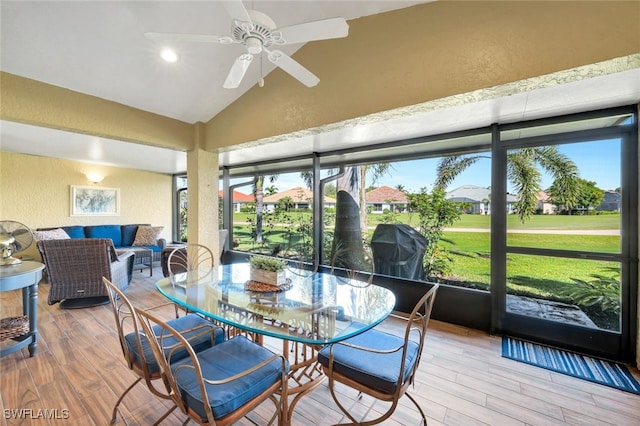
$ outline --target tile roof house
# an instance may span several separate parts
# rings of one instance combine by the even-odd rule
[[[537,210],[544,214],[556,214],[557,206],[549,202],[550,196],[546,191],[540,191],[537,195],[536,211]]]
[[[617,212],[621,211],[621,202],[622,196],[619,192],[607,190],[604,194],[604,197],[601,203],[596,207],[596,211],[608,211]]]
[[[447,193],[446,198],[458,203],[467,203],[471,206],[465,211],[470,214],[491,214],[491,189],[472,185],[464,185]],[[517,197],[507,193],[507,210],[509,214],[515,212],[515,204],[517,201]]]
[[[255,198],[253,194],[248,195],[238,191],[233,190],[233,208],[234,212],[240,212],[240,209],[247,203],[255,203]],[[218,193],[219,197],[223,197],[223,190],[219,190]]]
[[[397,189],[386,186],[381,186],[366,193],[366,202],[372,213],[383,213],[385,210],[401,212],[405,210],[408,200],[405,193]]]
[[[290,198],[293,204],[292,208],[297,209],[310,209],[313,198],[313,192],[307,188],[301,187],[296,187],[268,196],[263,199],[265,211],[270,212],[275,211],[275,207],[279,201],[286,197]],[[325,207],[335,206],[336,200],[333,198],[326,196],[324,198]]]

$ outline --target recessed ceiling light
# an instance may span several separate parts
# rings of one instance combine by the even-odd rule
[[[167,62],[172,63],[177,62],[177,61],[179,57],[177,53],[173,50],[169,48],[164,48],[161,52],[161,58]]]

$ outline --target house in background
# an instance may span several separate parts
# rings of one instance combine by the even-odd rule
[[[615,191],[608,190],[605,191],[603,201],[596,207],[596,211],[600,211],[619,212],[621,211],[621,203],[622,197],[620,193]]]
[[[548,193],[544,191],[540,191],[537,195],[536,211],[542,214],[555,214],[557,210],[557,206],[550,202],[550,197]]]
[[[366,200],[367,208],[373,213],[382,213],[385,211],[403,212],[406,208],[408,201],[406,194],[400,190],[386,186],[381,186],[366,193]]]
[[[264,207],[264,211],[269,212],[274,212],[277,204],[288,197],[290,203],[289,208],[296,209],[311,209],[311,206],[313,198],[313,192],[307,188],[299,187],[295,187],[263,198]],[[324,203],[325,207],[335,207],[336,200],[330,197],[324,196]]]
[[[241,212],[241,209],[249,203],[255,203],[255,198],[253,194],[249,195],[243,193],[235,190],[233,190],[233,211],[237,213]],[[223,190],[219,190],[218,195],[222,200],[223,194]]]
[[[464,185],[453,190],[447,193],[446,199],[459,203],[466,203],[470,206],[464,211],[468,214],[491,214],[491,192],[490,188],[485,188],[473,185]],[[507,212],[510,214],[516,212],[514,207],[518,197],[507,193]]]

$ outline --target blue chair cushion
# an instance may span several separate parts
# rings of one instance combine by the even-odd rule
[[[94,226],[85,226],[85,234],[87,238],[110,238],[112,241],[115,247],[122,247],[122,242],[121,225],[96,225]]]
[[[387,354],[372,353],[338,344],[334,344],[334,371],[368,387],[390,394],[395,392],[400,372],[402,356],[402,350]],[[343,341],[363,347],[379,350],[388,350],[400,347],[404,344],[405,339],[376,330],[372,329]],[[402,383],[407,380],[417,360],[419,346],[417,342],[409,341]],[[329,368],[330,344],[319,351],[318,358],[320,365]]]
[[[212,347],[211,337],[209,333],[204,333],[203,328],[184,333],[187,330],[200,326],[214,327],[214,324],[196,314],[188,314],[178,318],[168,321],[167,324],[185,336],[193,348],[196,352]],[[141,336],[142,349],[147,366],[148,373],[152,375],[159,372],[159,366],[146,336]],[[136,333],[132,332],[125,336],[126,343],[137,364],[141,365],[142,361],[136,338]],[[187,357],[187,351],[184,349],[179,349],[172,355],[171,362]],[[222,343],[225,339],[225,334],[223,329],[219,328],[215,331],[215,344]],[[178,343],[174,337],[169,337],[162,342],[166,346]],[[162,331],[159,326],[155,326],[154,330],[159,336]]]
[[[160,252],[162,249],[162,247],[160,246],[141,246],[153,251],[154,252]]]
[[[194,370],[190,368],[178,368],[185,365],[193,365],[190,357],[172,364],[172,368],[177,385],[186,404],[206,422],[205,403],[210,404],[215,420],[224,417],[252,400],[279,380],[281,376],[282,359],[276,359],[248,375],[223,385],[213,385],[205,384],[209,400],[205,402],[200,389]],[[212,347],[197,354],[204,378],[212,380],[218,380],[230,377],[250,368],[274,355],[271,351],[249,340],[243,336],[236,336],[221,344]],[[289,367],[288,362],[285,367],[287,374]]]

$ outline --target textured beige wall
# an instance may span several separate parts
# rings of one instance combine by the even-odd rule
[[[189,190],[188,199],[189,212],[187,225],[188,229],[188,242],[199,244],[209,247],[219,259],[218,206],[218,155],[203,150],[197,149],[188,152],[187,157],[188,169],[187,173]],[[196,214],[192,214],[195,210]]]
[[[624,56],[640,52],[640,2],[534,2],[439,1],[409,8],[349,21],[350,29],[348,38],[310,43],[299,50],[293,57],[318,75],[321,81],[316,87],[308,89],[279,69],[266,76],[264,88],[255,87],[207,123],[205,149],[209,150],[345,120],[356,117],[451,96]]]
[[[172,211],[172,179],[170,175],[97,165],[79,162],[4,152],[0,152],[0,220],[13,220],[23,223],[32,228],[72,225],[148,223],[165,227],[161,236],[171,241]],[[106,187],[120,188],[121,205],[120,216],[70,217],[70,185],[93,186],[84,175],[89,172],[96,172],[105,176],[104,180],[95,186]],[[33,255],[34,246],[28,252]]]
[[[127,141],[182,150],[192,149],[192,126],[188,123],[140,110],[110,101],[76,92],[4,72],[0,72],[0,97],[2,104],[0,111],[0,117],[5,120],[93,135]]]

